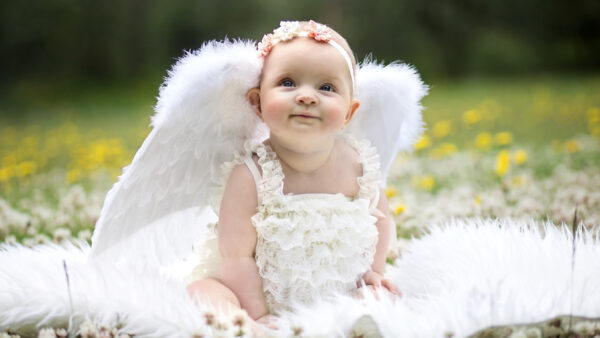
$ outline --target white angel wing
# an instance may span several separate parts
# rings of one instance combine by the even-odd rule
[[[399,151],[411,151],[413,146],[423,131],[423,126],[420,100],[426,95],[428,87],[424,85],[415,69],[405,64],[394,63],[384,66],[366,59],[358,69],[356,79],[356,95],[361,104],[353,119],[345,129],[345,133],[351,134],[358,138],[367,139],[376,147],[380,156],[382,175],[382,184],[385,185],[389,170],[396,156]]]
[[[247,90],[258,85],[263,60],[257,57],[255,43],[248,41],[220,42],[212,41],[203,45],[199,51],[188,53],[175,64],[161,88],[152,123],[153,128],[134,157],[132,164],[125,168],[119,180],[108,193],[93,235],[91,255],[116,258],[125,252],[128,259],[142,258],[149,263],[166,264],[189,253],[193,243],[202,238],[207,223],[216,219],[210,208],[211,187],[219,174],[221,164],[232,159],[235,151],[243,149],[243,141],[258,136],[260,121],[245,98]]]

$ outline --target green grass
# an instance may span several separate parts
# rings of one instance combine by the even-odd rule
[[[490,79],[483,78],[454,81],[440,81],[429,83],[430,90],[423,102],[425,108],[424,117],[430,129],[437,121],[446,120],[453,122],[453,132],[447,137],[447,141],[466,146],[479,131],[486,130],[491,132],[510,131],[514,134],[516,142],[546,146],[554,140],[564,140],[588,132],[586,122],[586,110],[592,107],[600,107],[600,75],[584,76],[554,76]],[[134,84],[121,84],[105,86],[83,84],[75,87],[45,85],[32,83],[22,84],[9,88],[0,97],[0,124],[13,125],[21,129],[34,125],[50,129],[67,121],[73,122],[85,130],[97,128],[109,129],[116,135],[126,135],[133,129],[147,128],[161,79],[157,78]],[[464,127],[461,117],[464,112],[475,108],[483,113],[483,121],[468,128]]]
[[[478,132],[485,131],[495,132],[506,131],[512,132],[517,143],[547,147],[555,140],[565,140],[588,132],[586,112],[591,107],[600,108],[600,75],[584,76],[546,76],[535,78],[472,79],[455,82],[431,83],[430,93],[424,100],[425,111],[424,118],[430,128],[436,121],[447,120],[452,121],[457,128],[447,139],[460,145],[468,145]],[[469,128],[465,127],[461,119],[464,112],[474,108],[485,113],[481,122]]]

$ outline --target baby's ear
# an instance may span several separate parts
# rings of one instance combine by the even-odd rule
[[[349,108],[348,113],[347,113],[344,126],[345,126],[350,122],[354,115],[356,111],[360,106],[360,101],[357,99],[352,99]]]
[[[251,89],[247,92],[246,97],[249,102],[253,108],[254,108],[257,115],[262,119],[260,105],[260,89],[257,87]]]

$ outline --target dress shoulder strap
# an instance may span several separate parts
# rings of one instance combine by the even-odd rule
[[[259,205],[269,203],[274,198],[283,194],[283,183],[284,175],[280,164],[274,152],[269,146],[261,142],[259,143],[254,143],[246,149],[247,151],[243,161],[245,165],[249,168],[254,178],[256,186]],[[252,157],[255,154],[259,159],[255,162]]]
[[[380,196],[381,180],[380,160],[376,148],[367,140],[358,140],[349,135],[343,135],[344,141],[354,148],[358,154],[358,162],[361,163],[363,170],[362,176],[357,179],[359,186],[359,190],[358,197],[370,200],[370,212],[376,216],[383,216],[377,208]]]

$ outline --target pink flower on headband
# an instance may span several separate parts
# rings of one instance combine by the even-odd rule
[[[307,30],[308,32],[308,36],[313,38],[317,41],[325,42],[329,42],[331,40],[332,36],[332,32],[330,28],[322,24],[317,23],[312,20],[309,21],[309,26]]]
[[[265,36],[264,34],[262,41],[258,44],[259,56],[263,57],[269,54],[269,53],[273,47],[273,35],[271,34],[266,34]]]

